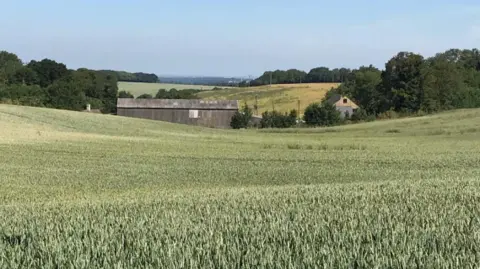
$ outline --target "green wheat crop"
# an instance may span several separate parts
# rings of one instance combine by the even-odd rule
[[[480,263],[480,129],[476,128],[480,120],[480,110],[464,110],[432,116],[318,129],[252,131],[217,130],[152,121],[56,110],[0,105],[0,268],[478,268]]]

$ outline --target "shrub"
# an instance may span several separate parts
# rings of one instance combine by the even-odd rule
[[[143,94],[139,96],[135,99],[153,99],[153,96],[150,94]]]
[[[246,103],[241,110],[236,112],[232,117],[230,124],[230,125],[233,129],[237,129],[246,128],[248,127],[252,117],[253,113],[252,111]]]
[[[366,120],[368,116],[365,110],[358,108],[359,109],[355,110],[351,117],[351,119],[353,122],[357,122],[366,121]]]
[[[118,97],[121,98],[134,98],[133,94],[132,94],[129,92],[124,91],[120,91],[119,93],[118,91]]]
[[[102,100],[95,98],[88,97],[87,96],[86,101],[89,105],[90,103],[91,109],[101,109],[103,108],[103,104]]]
[[[393,110],[389,110],[387,111],[382,113],[378,115],[378,118],[381,119],[395,119],[399,117],[398,113]]]
[[[289,128],[295,125],[296,123],[297,114],[296,110],[291,110],[289,114],[285,113],[286,114],[282,114],[274,110],[274,111],[271,112],[267,111],[263,113],[262,114],[262,119],[260,123],[260,127],[263,128]]]
[[[318,103],[313,103],[308,106],[305,110],[304,115],[304,119],[307,125],[312,126],[332,126],[337,124],[341,122],[340,112],[336,109],[334,105],[330,104],[327,102],[323,102],[322,104]]]

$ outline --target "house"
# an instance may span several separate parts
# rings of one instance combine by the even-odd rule
[[[339,94],[335,94],[327,100],[327,102],[334,105],[341,114],[343,118],[347,112],[351,116],[359,107],[352,101],[347,97],[343,96]]]
[[[216,128],[230,128],[231,117],[237,112],[239,107],[237,100],[210,100],[188,99],[146,99],[118,98],[117,103],[117,115],[122,116],[164,121],[175,123],[194,125]]]

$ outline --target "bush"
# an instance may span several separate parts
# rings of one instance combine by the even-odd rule
[[[89,105],[90,103],[91,109],[103,109],[104,105],[102,101],[102,100],[95,98],[88,97],[87,96],[86,101]]]
[[[263,128],[289,128],[295,125],[296,125],[297,114],[297,110],[291,110],[289,114],[285,113],[286,114],[282,114],[274,110],[274,111],[270,112],[266,111],[267,112],[262,113],[262,119],[260,123],[260,127]]]
[[[246,128],[248,127],[252,117],[253,113],[251,109],[249,108],[247,104],[245,104],[243,108],[239,111],[238,111],[233,115],[231,120],[230,125],[233,129],[237,129]]]
[[[397,119],[399,117],[398,113],[393,110],[389,110],[387,111],[382,113],[378,115],[378,118],[381,119]]]
[[[181,90],[179,91],[175,89],[170,89],[172,90],[168,91],[164,89],[160,89],[155,96],[156,99],[196,99],[200,98],[196,95],[200,90],[196,89],[187,89]]]
[[[139,96],[135,99],[153,99],[153,96],[150,94],[143,94]]]
[[[330,104],[327,102],[323,102],[322,104],[318,103],[312,103],[305,109],[304,116],[305,123],[310,126],[332,126],[337,124],[341,122],[340,112],[336,109],[334,105]]]
[[[118,94],[118,97],[121,98],[134,98],[133,94],[132,94],[129,92],[124,91],[120,91]]]
[[[359,108],[355,110],[351,117],[351,119],[353,122],[357,122],[366,121],[366,120],[368,116],[365,110]]]
[[[12,104],[18,105],[35,106],[39,106],[41,107],[46,105],[47,101],[47,95],[45,90],[40,87],[36,85],[29,86],[25,85],[10,85],[0,90],[0,99],[5,100],[2,102],[8,102]]]
[[[375,115],[368,115],[366,119],[367,122],[372,122],[376,120],[376,119]]]

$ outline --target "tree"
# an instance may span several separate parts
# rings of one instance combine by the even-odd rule
[[[251,120],[253,113],[252,111],[246,103],[239,112],[238,110],[232,117],[230,125],[233,129],[236,129],[247,128]]]
[[[371,65],[367,67],[363,66],[356,70],[352,70],[352,76],[348,78],[346,82],[339,87],[339,92],[343,95],[345,95],[352,99],[356,104],[365,109],[368,114],[374,114],[379,111],[381,102],[380,97],[379,86],[381,83],[381,71]]]
[[[91,104],[95,104],[95,108],[100,109],[102,113],[114,113],[116,110],[116,101],[118,93],[118,89],[116,77],[110,74],[104,72],[91,70],[83,68],[71,73],[69,77],[75,85],[84,92],[86,97]]]
[[[167,99],[169,96],[169,91],[168,93],[166,89],[159,89],[155,97],[157,99]]]
[[[0,85],[8,85],[13,84],[16,82],[14,78],[15,75],[23,66],[22,62],[16,54],[10,53],[6,51],[0,51]]]
[[[79,111],[84,109],[86,104],[86,97],[84,92],[76,84],[73,80],[58,80],[51,85],[46,89],[48,97],[48,106],[54,108],[60,109],[75,110]]]
[[[384,91],[384,100],[385,104],[383,109],[391,107],[396,111],[413,112],[417,111],[420,109],[423,99],[423,94],[421,86],[422,73],[422,69],[424,65],[424,58],[420,55],[408,52],[401,52],[387,62],[386,69],[382,74],[382,84]]]
[[[306,124],[312,126],[332,126],[337,124],[341,122],[341,118],[340,113],[333,104],[326,102],[320,103],[313,103],[308,106],[305,110],[304,115],[304,119]]]
[[[30,68],[26,66],[21,66],[23,67],[18,68],[14,74],[11,82],[14,84],[35,85],[39,84],[38,83],[38,77],[37,73]]]
[[[38,84],[42,87],[47,87],[57,80],[67,77],[70,73],[65,64],[59,63],[55,61],[48,59],[44,59],[38,62],[33,59],[27,66],[38,74]]]
[[[428,65],[424,69],[422,73],[423,77],[422,85],[423,93],[423,100],[421,109],[427,112],[432,112],[451,109],[459,107],[463,94],[466,89],[462,73],[464,69],[454,62],[449,61],[444,58],[438,58],[430,61]]]
[[[118,96],[120,98],[134,98],[134,96],[129,92],[123,91],[119,91]]]

